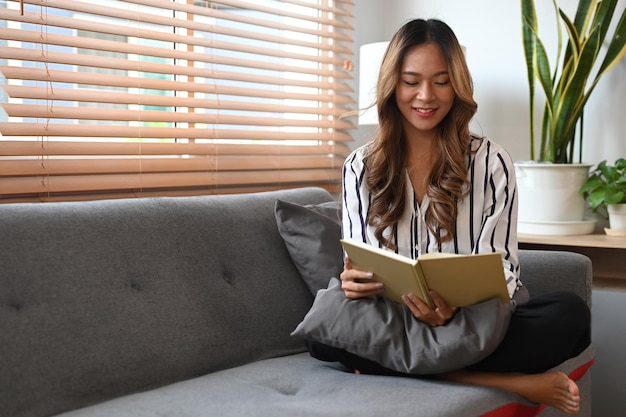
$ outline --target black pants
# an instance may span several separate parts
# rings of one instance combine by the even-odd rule
[[[506,335],[497,349],[485,359],[466,369],[474,371],[540,373],[580,354],[591,342],[590,310],[587,305],[580,297],[568,292],[555,292],[548,294],[534,296],[526,303],[518,306],[512,316]],[[352,370],[358,369],[361,373],[381,375],[414,376],[402,373],[386,368],[375,362],[365,359],[341,349],[307,340],[307,346],[311,355],[320,360],[340,363]]]

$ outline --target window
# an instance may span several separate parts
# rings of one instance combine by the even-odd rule
[[[311,185],[336,190],[340,181],[342,163],[349,150],[351,119],[339,117],[354,106],[349,85],[351,49],[350,0],[76,0],[20,1],[0,0],[0,202],[69,200],[141,196],[207,194],[257,191]]]

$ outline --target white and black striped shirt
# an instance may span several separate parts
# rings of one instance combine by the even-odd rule
[[[424,253],[434,252],[459,253],[468,254],[472,253],[501,252],[509,295],[512,297],[517,287],[521,285],[519,274],[517,230],[517,192],[514,168],[511,158],[504,148],[486,138],[472,137],[471,147],[477,151],[469,155],[467,163],[470,191],[458,205],[456,229],[453,239],[442,243],[441,250],[437,244],[434,235],[429,231],[425,221],[425,214],[429,205],[429,199],[426,195],[419,205],[412,186],[406,186],[406,206],[403,214],[397,225],[396,236],[397,253],[415,259]],[[374,227],[368,225],[369,208],[371,200],[371,195],[364,181],[365,168],[363,161],[366,145],[353,151],[343,165],[343,214],[342,226],[344,236],[360,240],[366,243],[381,247],[374,234]],[[411,184],[407,173],[406,183]]]

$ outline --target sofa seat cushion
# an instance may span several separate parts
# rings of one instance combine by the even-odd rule
[[[137,417],[175,416],[179,417],[230,416],[286,417],[379,416],[385,415],[418,417],[471,416],[536,416],[542,409],[511,393],[489,388],[422,379],[366,375],[358,375],[344,371],[339,365],[318,361],[303,353],[277,358],[269,359],[226,370],[141,393],[134,394],[89,407],[62,414],[56,417]],[[587,350],[578,357],[563,364],[563,370],[571,375],[591,360],[593,351]],[[588,372],[578,372],[588,379]]]

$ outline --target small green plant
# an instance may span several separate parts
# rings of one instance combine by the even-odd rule
[[[594,170],[590,172],[589,178],[579,191],[586,196],[590,208],[595,212],[601,206],[605,207],[611,204],[617,204],[626,203],[626,159],[620,158],[615,161],[615,166],[608,165],[606,160],[600,162]]]

